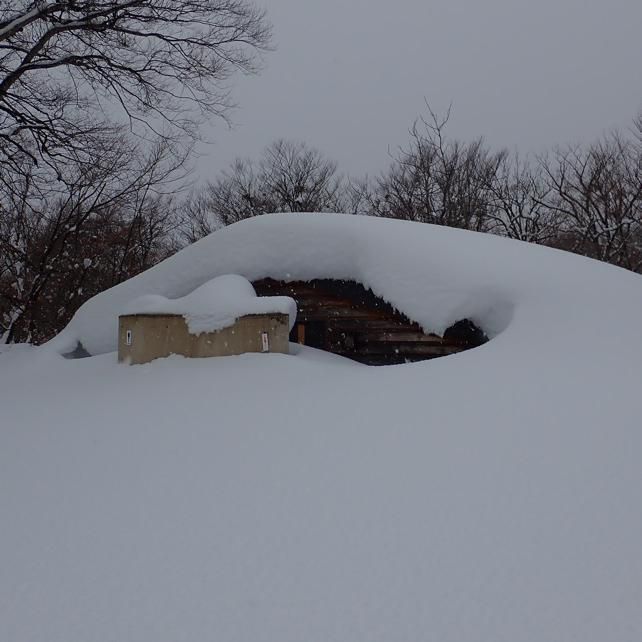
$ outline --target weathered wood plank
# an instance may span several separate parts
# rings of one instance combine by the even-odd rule
[[[298,308],[297,323],[291,336],[296,340],[366,363],[375,364],[388,364],[429,359],[456,353],[470,347],[454,340],[457,336],[447,339],[432,333],[425,333],[419,325],[358,283],[346,281],[316,280],[308,282],[295,281],[286,283],[268,279],[253,283],[258,295],[286,295],[295,298]]]
[[[442,356],[457,353],[465,350],[461,346],[445,345],[434,345],[414,344],[410,345],[406,344],[393,345],[380,343],[369,343],[371,344],[358,345],[354,351],[366,355],[376,355],[397,354],[406,356],[409,355],[438,355]]]
[[[369,342],[397,343],[404,342],[441,345],[446,345],[448,344],[457,345],[451,342],[446,342],[443,338],[433,334],[424,334],[420,332],[394,331],[374,332],[367,328],[367,331],[355,333],[360,341]]]

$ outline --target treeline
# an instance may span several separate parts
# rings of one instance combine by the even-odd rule
[[[181,160],[162,141],[145,153],[131,145],[130,138],[110,135],[94,137],[95,152],[92,164],[68,159],[56,180],[52,179],[50,167],[42,168],[27,156],[14,158],[16,164],[12,171],[0,171],[0,334],[6,342],[41,342],[51,337],[64,327],[78,307],[88,298],[145,270],[179,249],[175,236],[176,222],[171,192],[174,183],[184,177]]]
[[[271,28],[265,12],[250,0],[79,0],[64,2],[33,0],[0,0],[0,277],[0,340],[41,342],[60,330],[83,301],[153,265],[178,249],[177,188],[185,183],[184,164],[203,124],[213,118],[225,118],[231,104],[229,80],[237,73],[251,73],[261,66],[261,53],[270,47]]]
[[[249,217],[276,211],[342,212],[417,221],[491,233],[568,250],[642,273],[642,112],[627,131],[610,133],[590,144],[558,147],[547,154],[535,157],[491,148],[481,139],[461,142],[446,135],[448,116],[440,118],[430,111],[412,127],[409,142],[391,157],[388,168],[375,178],[353,179],[340,173],[336,163],[304,143],[276,140],[255,160],[238,160],[201,189],[184,196],[178,188],[185,183],[184,159],[166,140],[143,152],[126,137],[94,135],[92,162],[65,162],[64,172],[51,181],[51,173],[25,155],[13,155],[14,167],[0,173],[0,334],[4,341],[44,341],[64,327],[78,307],[91,296],[137,274],[216,229]]]
[[[447,116],[442,119],[429,110],[429,117],[418,120],[411,130],[409,143],[394,155],[387,170],[375,178],[356,180],[339,175],[336,164],[305,144],[279,141],[269,146],[257,161],[237,161],[185,205],[186,220],[193,226],[182,230],[185,239],[191,242],[217,228],[250,217],[273,211],[333,211],[409,220],[485,232],[564,249],[636,271],[642,271],[642,112],[626,132],[611,132],[591,144],[557,147],[546,155],[525,157],[516,152],[491,150],[482,139],[465,142],[446,137]]]

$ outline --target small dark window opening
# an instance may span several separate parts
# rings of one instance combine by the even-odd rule
[[[326,349],[327,324],[322,321],[310,321],[305,324],[305,335],[306,337],[305,344],[311,347],[321,349]]]
[[[327,324],[322,321],[314,321],[300,322],[298,320],[290,333],[290,341],[302,344],[311,347],[324,350],[329,349],[327,340],[328,332]]]

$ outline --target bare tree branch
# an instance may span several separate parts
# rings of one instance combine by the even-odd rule
[[[94,127],[98,108],[114,113],[120,105],[120,114],[112,118],[117,126],[126,122],[142,136],[149,127],[168,136],[196,138],[201,120],[208,115],[225,116],[231,104],[227,82],[233,71],[252,72],[257,68],[259,52],[268,46],[270,30],[263,11],[245,0],[0,0],[0,153],[8,159],[15,153],[29,152],[36,159],[55,159],[58,154],[82,159],[83,136]]]

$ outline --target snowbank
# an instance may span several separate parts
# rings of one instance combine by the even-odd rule
[[[180,315],[184,317],[191,335],[219,330],[232,325],[239,318],[246,315],[277,313],[288,315],[291,330],[296,320],[297,310],[295,301],[289,297],[258,297],[251,283],[246,279],[238,275],[229,274],[217,277],[200,286],[184,297],[176,299],[169,299],[161,295],[148,294],[135,299],[126,305],[121,314],[165,314]]]
[[[425,331],[441,334],[452,322],[469,317],[492,338],[507,328],[517,313],[527,325],[515,329],[527,334],[533,321],[536,329],[551,333],[562,331],[560,313],[592,301],[591,290],[598,296],[618,296],[618,291],[627,284],[640,281],[640,277],[608,266],[590,267],[594,262],[550,249],[492,236],[416,223],[343,215],[296,214],[267,215],[247,220],[217,231],[142,274],[93,298],[82,306],[64,331],[49,344],[60,353],[72,351],[79,341],[92,355],[116,350],[116,317],[132,301],[140,296],[153,294],[173,299],[184,297],[203,284],[220,275],[238,274],[251,281],[267,277],[284,280],[307,280],[315,278],[351,279],[362,284],[422,325]],[[546,305],[546,298],[567,302],[563,307]],[[615,293],[605,283],[611,277],[617,284]],[[596,274],[588,279],[583,275],[587,268]]]
[[[238,274],[251,281],[267,277],[285,280],[307,280],[315,278],[349,279],[361,283],[421,324],[425,330],[440,333],[458,319],[469,317],[493,335],[505,328],[512,314],[516,282],[510,265],[496,260],[494,239],[479,238],[472,253],[465,233],[397,221],[327,214],[274,214],[247,220],[216,232],[140,275],[93,298],[82,306],[66,329],[50,345],[62,353],[73,350],[79,340],[92,355],[116,350],[115,317],[133,300],[141,296],[153,294],[173,299],[183,297],[211,279],[224,274]],[[463,249],[455,254],[450,248],[460,245]]]
[[[88,302],[54,344],[60,351],[79,340],[98,353],[113,346],[116,316],[128,302],[147,292],[178,299],[218,275],[236,273],[248,278],[356,278],[431,329],[440,330],[457,317],[470,316],[495,336],[479,349],[421,363],[373,368],[297,346],[296,358],[270,354],[211,359],[170,358],[139,366],[119,367],[114,353],[70,361],[47,349],[21,347],[0,353],[0,640],[14,642],[203,642],[326,642],[330,640],[476,642],[629,642],[642,640],[642,367],[642,277],[566,253],[489,236],[410,223],[327,215],[288,215],[260,218],[224,229],[144,274]]]

